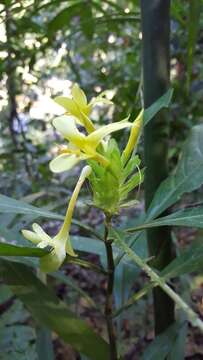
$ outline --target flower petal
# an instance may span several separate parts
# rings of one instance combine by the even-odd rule
[[[74,144],[79,147],[81,147],[84,141],[85,137],[86,136],[81,133],[80,133],[76,126],[76,121],[75,117],[71,116],[67,116],[65,115],[54,119],[53,122],[53,126],[67,139]]]
[[[76,156],[77,155],[62,154],[58,156],[49,163],[50,170],[55,173],[58,173],[69,170],[73,167],[80,161],[80,157]]]
[[[66,111],[70,112],[70,114],[77,117],[80,116],[80,112],[76,103],[71,99],[67,97],[61,96],[57,96],[59,97],[54,98],[54,101],[59,105],[63,107]]]
[[[82,89],[77,85],[79,84],[74,84],[74,85],[71,92],[73,99],[77,104],[78,106],[84,108],[82,107],[86,107],[87,103],[87,99],[85,94]]]
[[[132,127],[132,123],[128,122],[124,120],[125,121],[122,121],[110,124],[102,127],[88,135],[86,139],[86,143],[94,148],[96,148],[103,138],[113,132],[123,129],[127,127]]]
[[[32,225],[33,231],[42,239],[40,240],[50,244],[52,241],[51,237],[43,230],[41,226],[36,223],[33,223]]]
[[[82,111],[81,112],[81,117],[83,124],[83,125],[89,134],[90,133],[92,132],[95,131],[94,125],[93,124],[89,117]]]
[[[50,246],[50,242],[45,241],[41,241],[37,246],[38,248],[42,248],[42,249],[48,246]]]
[[[142,127],[144,110],[141,110],[134,122],[133,121],[132,126],[129,138],[126,146],[123,152],[123,154],[122,156],[125,164],[127,162],[133,151],[136,147],[139,140],[140,135]]]
[[[21,231],[23,236],[28,240],[35,244],[39,244],[40,243],[42,239],[41,240],[41,236],[40,236],[34,232],[29,230],[24,229],[22,230]]]

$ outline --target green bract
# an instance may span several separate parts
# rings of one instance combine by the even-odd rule
[[[102,209],[106,213],[110,214],[110,215],[118,213],[119,209],[127,205],[126,201],[129,193],[131,191],[142,183],[143,179],[143,169],[141,172],[139,168],[140,160],[137,155],[132,157],[126,165],[122,158],[120,151],[116,142],[113,138],[108,143],[105,150],[103,154],[109,161],[109,166],[105,168],[101,166],[95,161],[88,161],[93,170],[89,178],[93,193],[93,202],[95,206]]]

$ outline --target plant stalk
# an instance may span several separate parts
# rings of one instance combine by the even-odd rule
[[[167,91],[169,86],[169,67],[170,59],[169,55],[170,35],[170,0],[141,0],[141,12],[143,45],[143,68],[144,90],[144,107],[147,108]],[[168,147],[168,141],[167,137],[168,131],[168,119],[165,111],[160,111],[148,125],[144,128],[144,153],[146,169],[145,174],[145,202],[147,210],[157,189],[161,183],[168,175],[167,159]],[[173,258],[172,245],[172,241],[169,227],[151,229],[147,230],[148,247],[150,256],[154,256],[159,259],[159,264],[156,269],[161,270],[169,264]],[[155,334],[160,334],[168,328],[174,320],[174,304],[170,297],[159,288],[153,289],[154,305]]]
[[[106,250],[107,264],[107,291],[106,295],[105,312],[106,321],[109,340],[110,350],[110,360],[118,360],[117,353],[116,338],[115,331],[113,323],[113,300],[114,278],[114,273],[115,269],[113,255],[112,245],[112,241],[108,239],[109,229],[111,219],[107,216],[106,217],[105,226],[104,241]]]
[[[136,264],[147,274],[149,278],[152,282],[153,286],[159,286],[173,301],[180,308],[186,313],[189,320],[193,326],[198,327],[202,332],[203,330],[203,322],[197,315],[179,295],[167,284],[165,279],[161,277],[149,267],[145,261],[141,258],[132,250],[120,239],[119,238],[115,238],[115,242],[116,242],[119,248],[123,250],[125,254],[129,256],[135,264]]]

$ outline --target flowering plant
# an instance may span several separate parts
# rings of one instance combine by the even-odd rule
[[[41,248],[47,247],[51,248],[51,252],[40,260],[40,267],[42,271],[48,272],[57,270],[62,264],[65,259],[66,254],[73,257],[77,256],[72,247],[69,234],[73,211],[80,189],[86,178],[88,178],[90,183],[93,194],[93,205],[102,209],[106,217],[110,219],[114,214],[118,213],[120,208],[130,204],[126,201],[129,193],[136,187],[139,187],[143,179],[143,170],[140,170],[140,160],[138,156],[134,154],[142,127],[143,110],[133,122],[129,122],[129,117],[121,121],[102,126],[97,129],[90,118],[91,109],[96,103],[101,102],[109,104],[113,103],[104,97],[104,93],[92,100],[88,104],[86,96],[76,83],[72,89],[72,98],[64,97],[58,97],[54,100],[65,108],[65,114],[54,119],[52,124],[68,143],[58,156],[50,162],[50,167],[51,171],[58,173],[69,170],[75,166],[81,161],[86,161],[88,165],[83,168],[81,174],[69,203],[64,222],[58,234],[52,238],[37,224],[32,225],[33,231],[27,230],[22,230],[24,237],[31,241]],[[130,135],[126,146],[122,152],[120,150],[116,141],[112,138],[112,134],[117,131],[126,129],[130,128]],[[82,126],[82,130],[78,130],[78,124]]]

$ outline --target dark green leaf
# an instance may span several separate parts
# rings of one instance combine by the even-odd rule
[[[14,199],[10,197],[4,195],[0,195],[0,212],[4,213],[15,214],[24,214],[28,216],[31,216],[35,218],[41,217],[55,219],[60,220],[64,220],[64,216],[55,213],[47,210],[43,208],[39,208],[22,201]],[[77,220],[73,219],[72,222],[73,223],[78,226],[93,234],[97,237],[101,238],[101,236],[89,226]]]
[[[159,218],[149,223],[146,223],[130,229],[127,229],[128,232],[140,231],[141,230],[155,227],[166,226],[186,226],[199,228],[203,228],[203,206],[200,206],[196,208],[191,208],[178,211],[167,216]]]
[[[0,267],[1,275],[5,283],[9,285],[14,293],[19,297],[29,310],[33,317],[35,319],[40,323],[56,333],[66,342],[78,351],[86,355],[91,359],[103,360],[109,358],[108,344],[98,335],[82,320],[76,317],[73,313],[69,311],[65,304],[58,299],[53,292],[49,289],[31,272],[27,266],[20,264],[14,263],[4,260],[0,260]]]
[[[173,93],[173,89],[169,89],[167,92],[156,101],[148,108],[144,111],[144,125],[145,125],[163,108],[168,107],[171,101]]]
[[[203,245],[194,244],[188,249],[184,251],[176,258],[162,271],[161,275],[168,279],[174,277],[184,275],[184,274],[203,270]]]
[[[180,331],[182,325],[178,324],[180,323],[176,323],[171,326],[163,333],[155,338],[155,339],[147,348],[144,352],[141,358],[143,360],[165,360],[170,353],[174,346]]]
[[[87,3],[84,3],[83,7],[81,7],[81,13],[80,17],[81,27],[87,39],[91,40],[93,36],[94,32],[94,21],[92,11],[92,6],[91,2],[87,1]]]
[[[8,197],[4,195],[0,195],[0,212],[7,213],[23,214],[37,216],[35,217],[40,217],[42,216],[46,218],[49,218],[62,220],[65,218],[61,215],[59,215],[45,209],[43,209],[30,205],[25,202]]]
[[[45,250],[37,248],[25,247],[18,246],[6,243],[0,243],[0,256],[20,256],[37,257],[41,257],[45,255],[46,255],[47,252]]]
[[[37,338],[36,343],[36,349],[38,357],[38,360],[54,360],[54,356],[52,340],[52,335],[50,330],[44,327],[40,327],[36,329]]]
[[[65,27],[68,29],[69,29],[70,22],[73,17],[76,16],[80,16],[80,6],[84,4],[83,3],[82,1],[78,1],[76,0],[75,3],[72,4],[68,7],[59,12],[49,23],[48,26],[48,31],[49,35],[51,35],[55,32]]]
[[[185,144],[181,158],[176,169],[175,173],[171,175],[163,182],[161,184],[155,194],[147,213],[147,220],[151,219],[156,217],[169,207],[179,200],[184,193],[187,193],[199,188],[203,182],[203,140],[202,142],[203,134],[203,125],[198,125],[193,128],[188,139]]]

